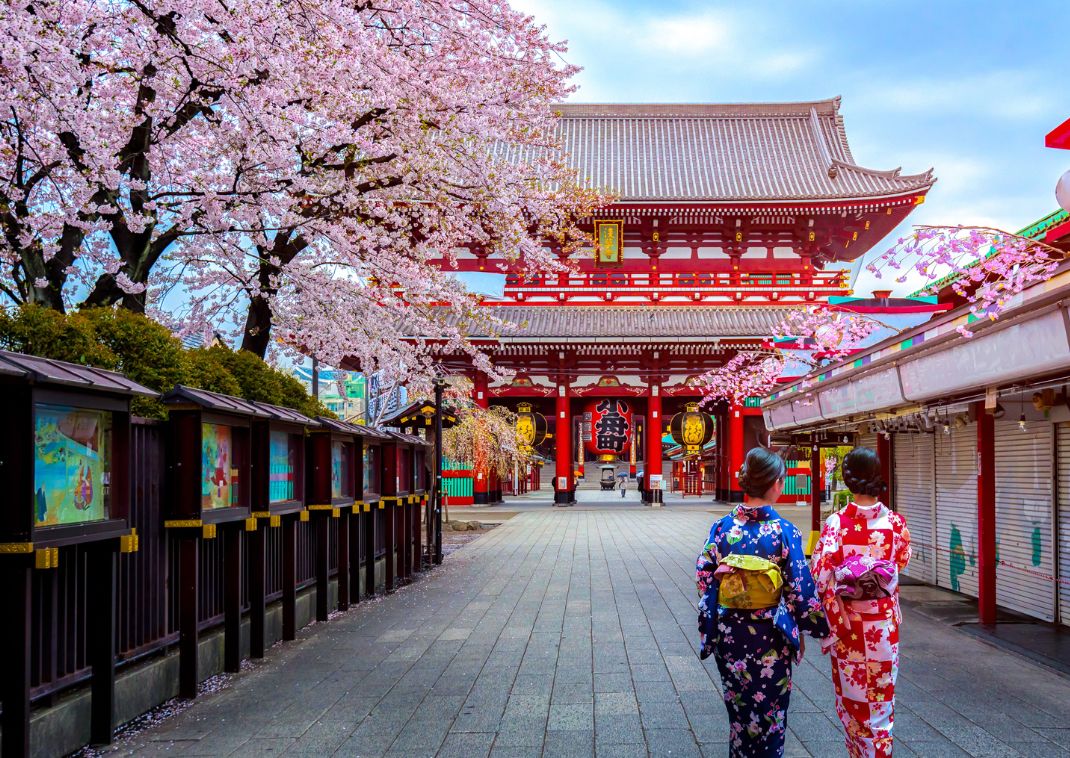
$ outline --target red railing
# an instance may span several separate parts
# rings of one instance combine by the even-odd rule
[[[592,271],[566,275],[536,275],[506,274],[505,293],[519,300],[550,296],[558,299],[594,295],[609,299],[618,296],[646,296],[652,299],[683,295],[699,298],[719,297],[729,299],[763,295],[776,299],[782,296],[804,298],[844,293],[849,284],[847,271],[788,272],[650,272]]]

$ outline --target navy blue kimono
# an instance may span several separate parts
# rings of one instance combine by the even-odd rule
[[[701,657],[714,656],[721,676],[724,698],[730,719],[730,755],[751,758],[779,757],[783,754],[787,711],[790,697],[792,661],[800,647],[800,632],[822,639],[830,632],[804,552],[799,529],[769,506],[753,508],[739,506],[713,525],[706,545],[696,562],[696,577],[700,596],[698,625],[702,644]],[[714,573],[721,559],[730,554],[754,555],[772,561],[780,568],[784,583],[780,603],[774,608],[751,610],[730,609],[718,604],[719,583]]]

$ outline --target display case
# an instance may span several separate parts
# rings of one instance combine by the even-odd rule
[[[110,742],[113,724],[115,596],[118,553],[137,550],[137,537],[128,523],[130,488],[130,403],[133,396],[155,397],[157,393],[114,372],[0,350],[0,416],[5,420],[0,440],[0,490],[8,496],[0,512],[0,606],[8,621],[3,628],[4,655],[0,660],[3,754],[28,754],[33,572],[48,572],[58,566],[62,549],[81,544],[85,563],[87,603],[94,608],[92,640],[86,654],[92,673],[92,705],[91,730],[95,741]]]

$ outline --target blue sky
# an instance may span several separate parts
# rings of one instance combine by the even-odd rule
[[[584,68],[575,81],[581,88],[571,99],[578,102],[745,102],[819,99],[839,95],[854,156],[864,166],[883,170],[900,166],[909,174],[933,167],[939,181],[907,223],[988,224],[1015,231],[1055,209],[1054,189],[1057,178],[1070,167],[1070,152],[1044,148],[1043,135],[1070,116],[1070,0],[991,2],[902,1],[701,3],[670,0],[510,0],[547,27],[551,38],[569,40],[568,61]],[[860,293],[880,284],[863,273],[856,287]],[[898,294],[913,288],[900,284]]]

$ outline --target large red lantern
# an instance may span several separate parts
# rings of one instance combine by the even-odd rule
[[[627,401],[616,398],[606,398],[590,401],[585,408],[584,419],[585,424],[584,441],[587,450],[602,460],[614,460],[627,455],[633,440],[634,428],[632,409]]]

